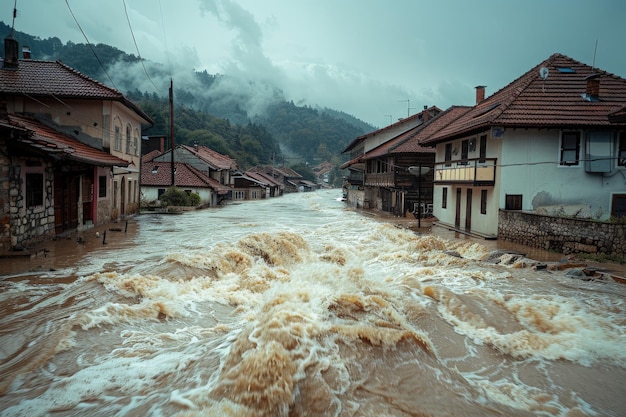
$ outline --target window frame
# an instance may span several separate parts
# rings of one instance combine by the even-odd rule
[[[106,198],[107,196],[107,179],[106,175],[99,175],[98,178],[98,198]]]
[[[560,141],[559,166],[564,167],[576,167],[580,166],[581,135],[581,131],[562,131]],[[566,147],[566,143],[565,143],[567,139],[575,139],[576,143],[575,147],[570,146]],[[575,158],[573,161],[570,159],[566,159],[565,154],[567,152],[575,152]]]
[[[43,206],[44,202],[44,193],[45,189],[44,180],[45,180],[43,172],[27,172],[25,175],[24,188],[25,186],[25,203],[27,208],[32,208],[36,207]]]
[[[451,166],[452,156],[452,143],[446,143],[444,149],[444,160],[446,168]]]
[[[523,208],[523,195],[521,194],[505,194],[505,210],[512,210],[521,211]]]
[[[447,209],[448,191],[448,187],[443,187],[442,190],[442,209]]]
[[[488,194],[488,190],[482,188],[481,193],[480,212],[481,214],[486,215],[487,213],[487,204]]]

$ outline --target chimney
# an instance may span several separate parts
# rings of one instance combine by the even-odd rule
[[[586,77],[586,96],[592,99],[599,99],[600,79],[600,74],[596,73]]]
[[[23,59],[28,60],[32,59],[31,58],[31,51],[29,47],[28,46],[24,46],[22,47]]]
[[[196,140],[193,144],[194,149],[197,153],[198,151],[198,143]]]
[[[476,91],[476,104],[478,104],[484,100],[485,98],[485,87],[487,86],[480,86],[480,85],[475,87]]]
[[[428,122],[430,117],[430,113],[428,110],[428,106],[426,105],[424,105],[424,109],[422,118],[423,122],[424,123]]]
[[[12,34],[4,38],[4,43],[5,55],[3,64],[3,68],[12,69],[16,69],[18,66],[18,44],[17,40],[13,38]]]

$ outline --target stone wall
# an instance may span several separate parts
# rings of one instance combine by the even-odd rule
[[[558,252],[566,254],[575,253],[599,253],[622,256],[626,253],[626,224],[609,223],[580,219],[549,216],[526,212],[499,210],[498,239],[506,240],[529,246]]]

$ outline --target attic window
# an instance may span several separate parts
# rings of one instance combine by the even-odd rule
[[[573,68],[569,67],[559,67],[555,68],[561,73],[574,73],[576,72]]]
[[[153,174],[157,173],[159,166],[155,166],[154,168],[153,166],[152,172]]]

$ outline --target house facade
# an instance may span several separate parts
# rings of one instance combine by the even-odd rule
[[[496,238],[498,234],[499,215],[502,210],[516,210],[602,220],[626,214],[626,123],[619,113],[626,103],[626,80],[560,54],[554,54],[488,98],[484,98],[484,87],[477,87],[476,104],[422,142],[436,148],[434,187],[434,214],[442,225],[488,238]]]
[[[174,177],[174,186],[189,194],[194,193],[198,194],[200,198],[200,205],[213,207],[218,205],[221,200],[221,196],[229,192],[231,189],[220,184],[215,180],[207,176],[202,172],[188,164],[180,162],[175,162],[173,175]],[[159,202],[161,195],[165,193],[168,188],[172,186],[172,166],[171,162],[145,161],[142,164],[141,179],[141,190],[143,202],[148,206]]]
[[[3,187],[11,187],[9,199],[2,206],[2,216],[11,218],[10,246],[29,243],[52,235],[105,223],[136,212],[139,204],[139,150],[142,125],[152,124],[152,120],[119,92],[92,79],[59,62],[18,59],[16,42],[8,37],[5,41],[5,51],[14,55],[6,56],[0,63],[0,95],[2,99],[4,145],[10,149],[8,161],[11,178]],[[48,213],[46,226],[36,227],[31,231],[15,227],[14,222],[25,221],[29,211]],[[35,204],[30,209],[20,206],[26,199]],[[41,185],[38,175],[44,176]],[[6,48],[7,42],[14,47]]]
[[[417,134],[442,111],[435,106],[429,108],[425,106],[423,111],[386,127],[354,139],[342,152],[349,154],[350,160],[342,165],[340,169],[348,169],[348,175],[345,179],[344,192],[347,203],[353,207],[370,208],[387,211],[403,217],[408,211],[413,211],[415,204],[432,204],[432,168],[434,164],[434,150],[427,147],[419,146]],[[409,167],[424,168],[421,175],[415,175],[415,171],[409,171]]]

